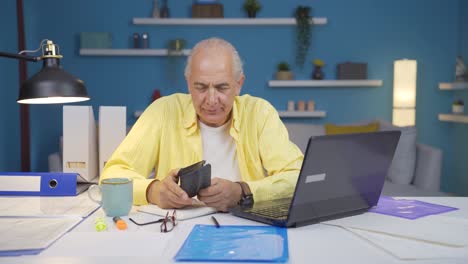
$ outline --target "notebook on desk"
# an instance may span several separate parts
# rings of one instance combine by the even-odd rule
[[[318,136],[310,137],[294,193],[291,198],[280,199],[254,203],[253,208],[244,208],[238,206],[231,209],[231,213],[237,216],[273,225],[290,227],[299,226],[352,215],[365,212],[378,202],[388,170],[392,161],[401,132],[397,131],[384,131],[368,133]]]

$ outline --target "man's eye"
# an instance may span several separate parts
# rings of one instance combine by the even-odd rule
[[[203,91],[207,90],[207,87],[205,86],[195,86],[195,89],[199,91]]]
[[[228,90],[229,88],[229,86],[221,86],[216,88],[220,91]]]

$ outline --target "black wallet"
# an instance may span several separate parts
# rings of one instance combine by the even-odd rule
[[[190,197],[196,196],[201,189],[209,187],[211,184],[211,164],[205,164],[204,160],[201,161],[179,170],[178,175],[180,183],[180,186],[188,195]]]

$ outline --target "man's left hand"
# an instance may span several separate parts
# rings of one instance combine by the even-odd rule
[[[231,181],[219,178],[213,178],[209,187],[200,190],[198,194],[198,198],[208,206],[216,208],[217,210],[226,212],[231,207],[236,205],[239,201],[242,195],[242,190],[239,184]]]

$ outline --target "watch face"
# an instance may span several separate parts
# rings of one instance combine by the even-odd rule
[[[243,196],[240,201],[240,203],[241,207],[245,208],[249,208],[253,206],[254,201],[253,200],[253,196],[251,195],[246,195],[248,196]]]

